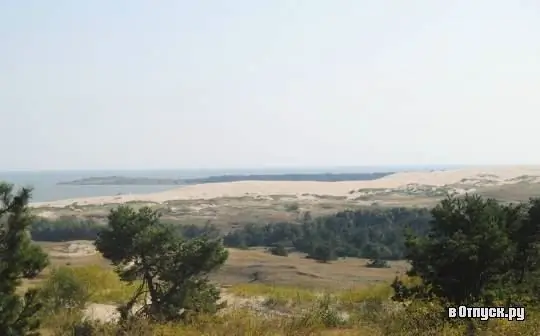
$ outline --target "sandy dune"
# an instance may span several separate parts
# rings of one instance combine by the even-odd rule
[[[267,299],[261,296],[248,298],[238,297],[238,296],[227,293],[225,289],[221,289],[221,297],[218,303],[226,303],[226,308],[219,311],[219,314],[225,314],[235,310],[244,308],[260,314],[260,315],[268,317],[275,316],[290,316],[290,314],[284,313],[270,308],[264,305],[264,303]],[[116,305],[108,304],[90,303],[83,312],[86,319],[93,320],[99,320],[103,322],[111,322],[119,320],[119,313]],[[136,312],[142,306],[136,305],[131,312]],[[345,317],[348,318],[348,313]]]
[[[462,184],[478,185],[478,183],[485,185],[498,185],[518,182],[528,177],[529,182],[540,181],[540,166],[508,166],[504,167],[470,168],[442,171],[403,172],[386,176],[377,180],[365,181],[323,182],[295,181],[249,181],[203,184],[182,187],[167,191],[147,194],[139,194],[116,196],[106,196],[64,200],[49,202],[32,203],[32,207],[62,207],[77,203],[81,205],[92,205],[122,203],[132,201],[163,202],[173,200],[200,199],[209,199],[223,197],[240,197],[248,195],[254,196],[259,195],[263,196],[274,195],[292,195],[300,197],[304,194],[329,195],[336,196],[345,196],[352,190],[375,188],[390,189],[402,188],[410,184],[417,184],[431,186],[443,186],[461,183]]]

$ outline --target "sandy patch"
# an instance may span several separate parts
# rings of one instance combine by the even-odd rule
[[[264,316],[291,316],[289,314],[270,308],[265,305],[266,298],[261,296],[248,298],[236,296],[228,293],[222,289],[221,298],[218,303],[226,302],[226,307],[220,310],[218,314],[225,314],[238,309],[248,309]],[[117,321],[120,316],[117,310],[117,305],[108,304],[90,303],[85,309],[83,313],[86,319],[93,320],[98,320],[104,322],[110,322]],[[138,305],[131,310],[135,312],[142,306]]]
[[[56,247],[49,251],[49,255],[55,257],[82,257],[91,256],[97,254],[97,251],[95,247],[92,243],[85,241],[73,241],[64,245]]]
[[[246,181],[192,185],[158,193],[95,197],[63,200],[52,202],[31,203],[32,207],[63,207],[76,203],[80,205],[97,205],[122,203],[136,201],[162,203],[167,201],[178,200],[209,199],[224,197],[242,197],[246,195],[258,195],[262,197],[273,195],[288,195],[302,199],[308,195],[347,196],[351,190],[372,189],[389,189],[410,188],[411,184],[439,187],[456,184],[474,186],[490,186],[523,182],[540,182],[540,166],[515,166],[513,167],[470,168],[442,171],[403,172],[386,176],[377,180],[365,181],[320,182],[300,181]]]
[[[56,219],[58,217],[57,214],[51,211],[44,211],[36,213],[36,216],[48,219]]]

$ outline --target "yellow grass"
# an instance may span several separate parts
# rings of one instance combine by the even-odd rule
[[[138,286],[138,282],[134,282],[133,284],[129,284],[122,282],[114,271],[95,265],[90,265],[88,266],[83,266],[73,267],[72,269],[77,279],[86,286],[90,294],[90,301],[98,303],[120,303],[129,300]]]
[[[374,306],[375,311],[362,312],[358,307],[363,302],[373,299],[390,304],[389,297],[392,293],[388,284],[380,284],[363,286],[341,290],[328,290],[316,291],[299,287],[258,284],[243,284],[233,286],[227,289],[228,293],[245,297],[263,296],[270,299],[283,300],[293,300],[297,305],[308,309],[293,310],[295,314],[291,316],[281,316],[261,315],[247,309],[235,309],[221,315],[207,316],[200,316],[190,323],[151,324],[143,320],[134,321],[128,324],[127,335],[210,335],[214,336],[237,335],[433,335],[463,336],[467,328],[464,323],[449,323],[440,318],[435,307],[414,304],[405,310],[393,312]],[[120,284],[111,271],[97,266],[82,266],[72,268],[80,280],[97,290],[94,298],[106,301],[116,299],[126,299],[129,289]],[[540,335],[540,316],[534,312],[528,312],[527,321],[521,322],[498,321],[494,320],[488,322],[486,335]],[[74,326],[81,325],[81,316],[75,312],[65,312],[49,317],[44,326],[45,335],[72,335]],[[117,334],[118,326],[110,324],[89,323],[95,335],[112,336]],[[336,314],[338,309],[347,311],[351,317],[346,321],[340,321]]]
[[[401,310],[391,310],[387,307],[396,306],[389,299],[392,293],[389,283],[398,274],[402,274],[407,265],[403,263],[392,263],[392,269],[370,269],[364,267],[365,260],[349,259],[323,264],[305,258],[300,254],[293,254],[289,257],[272,256],[263,250],[251,250],[247,251],[230,249],[231,256],[225,268],[214,278],[221,284],[229,284],[225,290],[227,295],[245,298],[264,297],[263,313],[244,308],[228,309],[220,315],[202,316],[188,324],[151,324],[143,320],[131,322],[125,335],[209,335],[213,336],[244,335],[417,335],[464,335],[466,331],[465,323],[449,323],[442,320],[433,306],[413,305]],[[121,282],[110,266],[99,256],[74,258],[52,258],[53,267],[70,267],[80,281],[90,289],[92,303],[116,303],[126,301],[132,293],[135,285],[127,285]],[[540,316],[537,312],[527,311],[527,320],[523,322],[492,320],[487,323],[487,331],[482,335],[540,335]],[[71,336],[75,326],[81,325],[81,312],[67,311],[47,318],[43,326],[44,336]],[[95,336],[112,336],[118,334],[118,326],[95,323],[90,324]],[[254,269],[267,274],[260,282],[248,283],[249,275]],[[288,316],[278,316],[264,313],[275,309],[288,312]],[[37,286],[47,277],[49,271],[30,285]],[[350,317],[347,321],[339,317],[339,312],[348,313]],[[412,282],[419,279],[407,279]],[[273,274],[277,270],[281,274]]]

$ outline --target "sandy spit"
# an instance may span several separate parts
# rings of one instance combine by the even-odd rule
[[[494,184],[516,183],[512,179],[525,176],[540,176],[540,166],[507,166],[503,167],[469,168],[441,171],[424,171],[395,173],[376,180],[364,181],[320,182],[298,181],[247,181],[191,185],[157,193],[94,197],[60,200],[61,201],[32,203],[31,207],[64,207],[75,203],[81,205],[117,204],[132,201],[153,202],[160,203],[173,200],[208,199],[228,197],[283,195],[288,195],[300,197],[304,194],[309,194],[339,196],[346,196],[352,190],[373,188],[392,189],[404,187],[409,184],[419,184],[431,186],[441,186],[462,183],[464,179],[489,179]]]

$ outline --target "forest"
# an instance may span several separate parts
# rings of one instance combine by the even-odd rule
[[[339,257],[356,257],[392,260],[404,258],[405,233],[409,231],[415,234],[422,234],[427,230],[431,216],[429,210],[424,208],[364,208],[366,209],[343,211],[327,216],[312,218],[309,213],[304,214],[303,219],[298,222],[250,223],[238,229],[224,234],[218,228],[211,224],[204,226],[171,224],[183,237],[192,238],[207,235],[215,237],[222,235],[226,247],[245,248],[262,246],[269,247],[281,246],[293,251],[303,252],[312,255],[324,248],[333,259]],[[32,224],[30,232],[33,240],[40,241],[93,240],[103,225],[88,219],[79,219],[75,217],[63,217],[55,220],[39,219]]]

